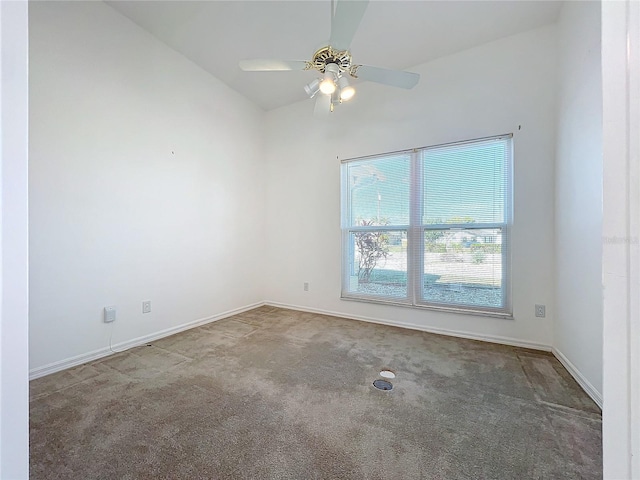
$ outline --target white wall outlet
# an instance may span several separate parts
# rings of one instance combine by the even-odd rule
[[[304,282],[303,287],[304,291],[309,291],[309,282]]]
[[[538,317],[544,318],[546,315],[546,309],[545,305],[541,305],[537,304],[535,306],[535,316]]]
[[[151,301],[145,301],[143,302],[142,303],[142,312],[143,314],[150,313],[151,311]]]
[[[116,307],[114,306],[106,306],[108,307],[104,307],[104,322],[106,323],[110,323],[116,320]]]

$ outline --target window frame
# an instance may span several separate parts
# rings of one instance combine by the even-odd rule
[[[346,300],[402,306],[420,309],[425,309],[512,319],[511,272],[511,233],[513,221],[513,133],[505,134],[423,147],[341,160],[341,237],[342,241],[341,258],[341,299]],[[495,223],[425,224],[423,220],[424,201],[422,152],[438,148],[485,142],[494,140],[507,140],[508,156],[505,167],[504,209],[503,222]],[[502,307],[430,302],[424,299],[424,288],[417,288],[424,280],[424,267],[415,267],[424,264],[424,243],[425,232],[432,230],[485,230],[488,229],[501,229],[502,241],[501,253]],[[351,225],[351,191],[348,177],[348,164],[404,154],[410,155],[409,225],[391,225],[355,226]],[[355,263],[355,250],[350,240],[351,234],[363,231],[406,231],[407,241],[407,290],[405,298],[380,295],[364,294],[350,291],[351,269]]]

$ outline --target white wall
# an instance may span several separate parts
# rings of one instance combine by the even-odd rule
[[[603,189],[604,197],[602,230],[603,240],[604,323],[603,386],[604,399],[603,416],[603,463],[605,479],[640,479],[640,4],[636,1],[602,2],[602,71],[603,93]]]
[[[27,84],[28,56],[27,2],[0,2],[0,223],[0,478],[8,480],[22,480],[28,478],[28,280],[28,224],[27,219],[28,197],[27,159],[28,149],[28,88]]]
[[[117,305],[112,342],[116,344],[259,302],[264,297],[255,273],[261,271],[263,224],[263,112],[252,104],[102,2],[30,3],[30,208],[31,370],[95,351],[105,353],[112,327],[102,322],[103,306]],[[141,301],[152,300],[152,313],[142,315]]]
[[[555,219],[556,277],[556,312],[554,328],[554,348],[569,361],[582,376],[583,385],[600,399],[602,390],[602,129],[602,95],[600,37],[600,4],[596,2],[565,2],[558,23],[559,69],[558,122],[556,160],[556,215]]]
[[[378,319],[425,328],[462,332],[485,338],[506,338],[517,343],[550,347],[552,342],[553,302],[553,222],[556,60],[556,31],[553,25],[487,44],[419,66],[413,70],[422,75],[419,85],[410,92],[368,83],[359,85],[356,97],[348,104],[341,106],[326,120],[312,118],[313,101],[306,101],[267,113],[267,142],[268,164],[267,189],[268,275],[278,280],[266,283],[266,300],[275,303],[335,312],[345,316]],[[515,153],[513,251],[512,272],[514,320],[509,320],[378,305],[340,300],[340,159],[499,134],[513,132]],[[535,303],[547,304],[547,319],[535,318]],[[304,292],[302,284],[310,281],[310,292]]]

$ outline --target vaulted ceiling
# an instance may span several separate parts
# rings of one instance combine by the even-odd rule
[[[240,59],[267,58],[294,60],[309,60],[317,49],[326,45],[330,32],[331,1],[111,1],[109,5],[237,91],[267,111],[308,98],[302,87],[316,76],[313,71],[257,72],[242,72],[238,66]],[[443,1],[371,1],[350,48],[355,63],[395,69],[404,69],[487,42],[555,22],[562,2],[548,1]]]

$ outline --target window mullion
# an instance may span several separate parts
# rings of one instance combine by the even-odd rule
[[[349,186],[347,171],[344,167],[341,170],[341,227],[342,257],[342,269],[341,267],[342,276],[341,295],[344,296],[348,291],[348,287],[355,254],[354,247],[349,241],[349,234],[348,227],[351,222],[352,203],[351,192]]]
[[[422,294],[419,288],[422,282],[423,264],[423,250],[420,246],[424,243],[421,239],[423,233],[421,228],[423,212],[423,197],[422,193],[423,183],[422,165],[420,159],[421,155],[419,150],[414,150],[411,157],[410,208],[410,225],[408,233],[408,248],[407,271],[408,290],[407,294],[413,305],[417,303],[422,296]]]

